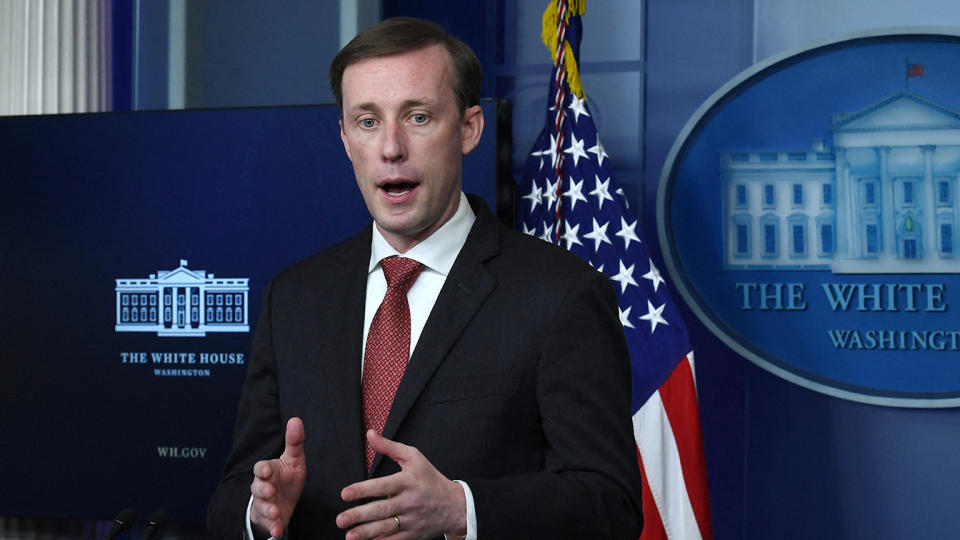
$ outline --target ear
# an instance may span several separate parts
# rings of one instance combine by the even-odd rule
[[[462,134],[462,154],[465,155],[469,153],[478,145],[483,131],[484,121],[483,110],[478,104],[465,109],[463,117]]]
[[[349,145],[344,130],[343,122],[342,118],[339,122],[340,132],[341,139],[344,147],[345,152],[348,158],[352,163],[352,157]]]

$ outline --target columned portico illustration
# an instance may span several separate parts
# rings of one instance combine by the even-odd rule
[[[832,135],[832,149],[818,138],[808,150],[748,150],[721,153],[725,239],[725,264],[731,268],[770,269],[828,269],[836,273],[911,273],[960,272],[960,263],[953,255],[958,220],[956,208],[957,179],[960,172],[960,113],[904,90],[859,111],[835,114],[829,130]],[[806,224],[815,224],[815,232],[808,232]]]
[[[116,279],[116,332],[156,332],[161,336],[204,336],[208,332],[249,332],[248,307],[249,286],[247,278],[219,278],[202,270],[192,270],[187,267],[188,261],[181,258],[179,267],[169,271],[159,271],[145,279]]]

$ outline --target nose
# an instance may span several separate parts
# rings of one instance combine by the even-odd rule
[[[382,158],[386,161],[390,162],[397,161],[404,159],[406,155],[406,135],[402,126],[398,123],[391,123],[387,125],[383,131]]]

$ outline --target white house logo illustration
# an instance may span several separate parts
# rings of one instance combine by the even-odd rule
[[[904,27],[839,36],[767,58],[732,78],[699,107],[678,136],[665,163],[658,192],[656,220],[666,268],[687,305],[705,327],[739,355],[776,376],[813,391],[858,402],[897,407],[960,407],[960,332],[954,315],[960,298],[960,207],[960,71],[954,69],[960,54],[960,32]]]
[[[161,336],[205,336],[207,332],[249,332],[248,309],[249,278],[217,278],[211,273],[187,268],[188,261],[181,258],[179,268],[168,271],[161,270],[145,279],[116,279],[116,332],[155,332]]]
[[[828,130],[832,133],[832,147],[828,149],[823,139],[816,139],[807,150],[753,150],[720,152],[726,265],[730,269],[771,270],[827,270],[838,273],[960,273],[960,260],[954,257],[955,233],[958,227],[957,192],[960,169],[960,113],[904,89],[854,113],[836,113]]]

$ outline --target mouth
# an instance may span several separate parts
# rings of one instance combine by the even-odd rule
[[[380,188],[387,196],[399,198],[413,191],[417,187],[416,183],[404,181],[389,181],[379,186]]]

